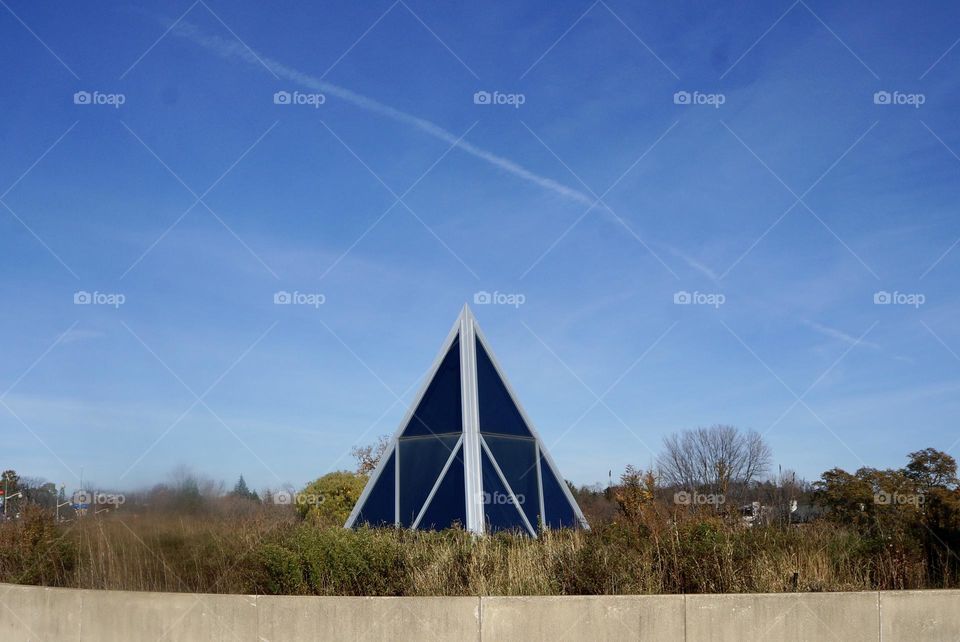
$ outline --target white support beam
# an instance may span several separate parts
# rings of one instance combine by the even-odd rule
[[[479,402],[477,388],[475,334],[473,314],[465,304],[460,316],[461,328],[460,336],[461,358],[461,385],[463,405],[463,440],[465,475],[466,527],[468,531],[477,535],[483,535],[485,531],[481,464],[479,420]]]

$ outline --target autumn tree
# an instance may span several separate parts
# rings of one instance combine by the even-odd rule
[[[958,483],[957,474],[957,462],[953,457],[944,452],[930,448],[908,454],[909,462],[904,470],[904,474],[915,482],[917,486],[923,489],[944,488],[951,488],[955,489]]]
[[[619,485],[615,490],[614,495],[620,514],[628,522],[642,529],[645,518],[651,510],[656,510],[653,506],[656,488],[656,480],[652,471],[644,472],[629,464],[621,476]]]
[[[840,469],[827,470],[814,485],[816,502],[827,509],[826,518],[834,522],[852,527],[892,560],[891,569],[903,568],[902,560],[909,558],[925,560],[931,578],[944,578],[955,574],[960,568],[960,491],[958,487],[956,460],[945,453],[932,448],[909,453],[907,465],[899,469],[878,469],[864,467],[851,474]]]

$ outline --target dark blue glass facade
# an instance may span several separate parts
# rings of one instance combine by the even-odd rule
[[[445,356],[403,433],[402,437],[421,436],[435,434],[458,433],[462,432],[462,406],[459,338],[453,343]]]
[[[543,528],[574,528],[580,526],[577,507],[564,491],[564,480],[552,471],[538,442],[481,341],[471,336],[476,359],[476,373],[462,373],[460,335],[453,339],[412,414],[393,443],[379,475],[358,510],[352,525],[394,526],[442,531],[457,524],[479,533],[510,531],[531,534]],[[468,400],[476,398],[479,433],[464,434],[464,427],[473,425],[472,417],[464,417],[464,391]],[[478,438],[479,461],[465,462],[466,444]],[[478,483],[480,497],[466,496],[468,478]],[[476,522],[468,526],[468,506],[476,506]],[[476,383],[476,388],[463,391],[463,381]]]

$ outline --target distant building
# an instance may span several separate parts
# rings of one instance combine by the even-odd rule
[[[580,509],[494,357],[470,309],[465,305],[434,363],[424,385],[381,458],[345,525],[349,529],[363,524],[439,530],[457,523],[477,535],[511,529],[536,537],[542,528],[589,527]]]

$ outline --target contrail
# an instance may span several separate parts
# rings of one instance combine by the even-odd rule
[[[819,333],[831,338],[837,339],[846,343],[852,346],[861,346],[881,350],[882,346],[874,342],[855,337],[835,328],[823,325],[814,321],[804,320],[803,323]]]
[[[690,267],[704,275],[718,285],[721,278],[711,269],[707,266],[673,246],[667,244],[663,244],[669,252],[680,258]]]
[[[172,29],[171,33],[189,40],[226,59],[237,58],[254,65],[264,66],[276,75],[307,88],[338,98],[368,112],[374,113],[415,128],[515,176],[565,198],[591,207],[596,201],[585,193],[539,175],[510,160],[462,140],[455,134],[430,121],[399,110],[362,95],[286,66],[276,61],[256,54],[241,43],[216,36],[204,34],[193,24],[180,22]]]

